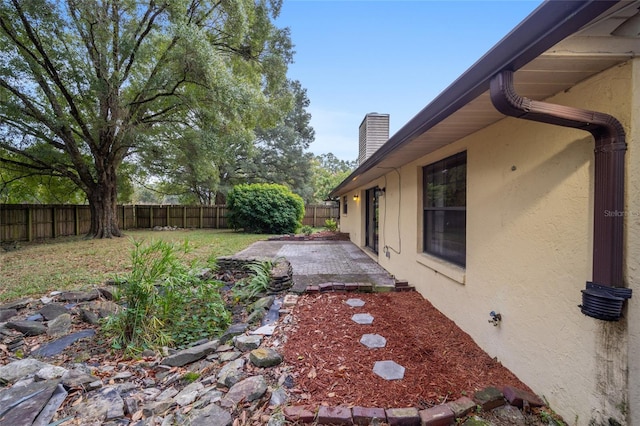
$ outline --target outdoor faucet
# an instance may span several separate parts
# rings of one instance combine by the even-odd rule
[[[498,326],[500,323],[502,319],[502,317],[500,313],[496,313],[495,311],[491,311],[489,314],[491,318],[488,322],[493,324],[494,326]]]

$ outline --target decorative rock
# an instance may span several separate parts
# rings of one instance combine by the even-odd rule
[[[35,300],[31,298],[23,298],[17,300],[0,305],[0,310],[16,309],[17,310],[22,309],[26,307]]]
[[[206,408],[190,411],[190,420],[187,424],[198,425],[232,426],[232,420],[230,413],[215,404],[209,404]]]
[[[387,380],[401,380],[404,376],[405,368],[398,364],[393,361],[377,361],[374,365],[373,372],[379,376]]]
[[[169,387],[159,394],[155,399],[158,401],[166,401],[171,399],[178,394],[179,391],[173,387]]]
[[[63,301],[72,302],[76,302],[89,301],[97,299],[100,295],[99,291],[95,289],[86,292],[80,291],[72,291],[64,292],[59,295],[59,299]]]
[[[224,352],[219,355],[215,354],[211,355],[213,356],[217,356],[218,357],[220,362],[222,363],[226,363],[227,362],[232,361],[238,358],[242,355],[242,353],[237,351],[232,351],[234,352]]]
[[[63,305],[55,303],[46,304],[46,305],[38,311],[44,318],[46,321],[50,321],[63,314],[66,314],[67,312],[66,308]]]
[[[200,393],[203,391],[204,387],[201,383],[195,382],[188,385],[181,391],[175,396],[174,400],[179,406],[183,406],[188,405],[194,402]]]
[[[207,343],[182,350],[166,358],[162,362],[162,364],[174,367],[180,367],[203,358],[215,351],[219,344],[219,340],[214,340]]]
[[[472,416],[467,419],[462,425],[463,426],[495,426],[490,422],[477,416]]]
[[[313,422],[315,417],[314,413],[302,406],[288,406],[283,409],[283,412],[286,420],[293,422],[309,423]]]
[[[40,313],[36,313],[36,314],[28,316],[26,319],[28,321],[36,321],[40,322],[44,320],[44,318]]]
[[[75,388],[81,388],[95,381],[96,381],[96,377],[89,374],[79,369],[72,369],[64,373],[62,377],[62,383],[67,387],[72,389]]]
[[[517,407],[509,405],[503,405],[505,406],[497,407],[490,412],[498,419],[503,421],[507,424],[515,426],[526,426],[527,424],[525,416],[523,414]]]
[[[249,358],[252,363],[258,367],[271,367],[279,364],[283,361],[283,357],[279,353],[274,350],[270,348],[259,348],[250,352]]]
[[[133,373],[132,373],[128,371],[124,371],[124,372],[117,373],[112,379],[115,381],[120,380],[126,380],[132,377],[133,377]]]
[[[225,344],[221,344],[216,350],[216,352],[221,352],[230,351],[234,349],[234,347],[233,345]]]
[[[142,410],[145,417],[151,417],[155,415],[161,415],[165,413],[172,408],[176,406],[175,402],[171,400],[163,400],[159,401],[148,403],[144,406]]]
[[[269,308],[273,303],[275,299],[275,296],[266,296],[259,299],[250,306],[251,311],[265,310],[269,309]]]
[[[18,314],[17,313],[17,310],[12,308],[10,309],[4,309],[0,310],[0,322],[4,322]]]
[[[274,334],[276,326],[274,325],[265,325],[251,332],[252,335],[265,335],[270,336]]]
[[[363,300],[355,298],[350,298],[352,299],[348,299],[345,303],[350,306],[353,307],[361,307],[365,305],[365,303]]]
[[[354,314],[351,319],[355,322],[359,324],[366,325],[372,324],[372,323],[374,319],[369,313],[361,313],[357,314]]]
[[[68,370],[62,367],[58,366],[51,365],[47,365],[36,372],[35,376],[38,380],[43,381],[53,379],[61,378],[64,374],[68,372]]]
[[[98,291],[103,298],[109,301],[113,301],[115,298],[114,293],[115,289],[112,285],[107,287],[102,287],[98,288]]]
[[[262,336],[258,335],[251,335],[247,336],[243,335],[235,338],[235,342],[234,343],[236,348],[241,351],[245,352],[251,350],[257,349],[260,345],[262,340]]]
[[[372,424],[377,421],[380,422],[386,422],[386,417],[385,410],[381,408],[373,408],[359,407],[357,406],[352,408],[352,417],[354,425],[368,425]]]
[[[59,381],[55,380],[26,383],[23,385],[10,387],[6,389],[0,387],[0,411],[1,417],[0,424],[13,426],[16,425],[49,424],[51,419],[62,401],[58,399],[52,404],[50,409],[46,409],[48,403],[50,403],[52,396],[57,389]],[[62,389],[62,398],[66,397],[66,392]],[[12,406],[13,408],[6,410]]]
[[[0,366],[0,382],[5,382],[12,383],[18,380],[35,373],[45,367],[50,365],[32,358],[27,358],[21,360],[15,361],[3,366]]]
[[[47,330],[45,326],[39,322],[33,321],[18,320],[18,321],[7,322],[6,327],[12,329],[16,330],[27,336],[33,336],[43,334],[45,334]]]
[[[83,422],[85,424],[92,420],[103,421],[116,419],[124,416],[124,402],[116,388],[112,387],[106,387],[101,390],[90,398],[86,403],[79,405],[76,409],[77,414]]]
[[[488,411],[503,405],[505,404],[504,396],[501,391],[494,387],[488,387],[480,391],[475,392],[473,399],[476,404],[480,405],[484,411]]]
[[[95,300],[97,301],[92,301],[89,305],[90,310],[96,312],[100,318],[106,318],[111,316],[119,312],[121,308],[119,305],[109,300],[105,301],[99,300]]]
[[[217,383],[222,386],[231,387],[237,383],[242,379],[243,373],[242,369],[244,368],[245,362],[244,358],[240,358],[235,360],[228,363],[222,367],[218,373],[217,378]]]
[[[353,425],[351,414],[351,410],[347,407],[334,407],[320,406],[318,411],[318,415],[317,422],[321,424],[346,425]]]
[[[510,386],[504,386],[502,390],[504,396],[511,405],[516,406],[522,408],[524,400],[528,402],[530,406],[536,407],[545,406],[544,402],[536,395],[530,392],[526,391]]]
[[[138,400],[134,398],[130,397],[126,397],[128,398],[124,398],[124,406],[125,414],[127,414],[131,416],[138,411]]]
[[[246,323],[251,324],[257,323],[261,321],[265,316],[265,310],[256,310],[251,313],[246,319]]]
[[[419,414],[421,421],[421,426],[447,426],[453,424],[455,421],[455,417],[453,412],[449,406],[445,405],[439,405],[420,411]]]
[[[234,337],[244,333],[249,325],[241,323],[237,323],[231,325],[222,335],[220,338],[220,343],[225,343],[230,340]]]
[[[267,389],[267,384],[264,376],[260,375],[258,376],[253,376],[243,380],[231,387],[231,388],[225,397],[221,400],[221,405],[229,407],[234,406],[242,401],[249,402],[259,399],[263,396]]]
[[[271,392],[270,405],[275,407],[283,405],[287,402],[288,398],[288,396],[286,392],[283,388],[279,388]]]
[[[87,323],[93,325],[98,325],[99,323],[99,319],[98,315],[91,311],[86,309],[82,309],[80,310],[81,318],[82,320]]]
[[[387,421],[390,426],[420,426],[420,417],[417,408],[392,408],[386,410]]]
[[[297,304],[299,296],[294,294],[286,294],[283,301],[283,306],[287,308],[295,306]]]
[[[454,414],[456,418],[460,418],[466,415],[472,411],[476,407],[476,403],[468,397],[464,396],[456,400],[448,402],[447,404]]]
[[[32,354],[36,356],[49,357],[56,355],[60,353],[69,346],[78,340],[95,335],[95,331],[91,329],[88,329],[62,337],[54,341],[44,345],[32,352]]]
[[[52,320],[47,323],[47,335],[55,337],[66,335],[70,331],[71,327],[71,314],[65,313],[56,317]]]
[[[377,334],[365,334],[360,338],[360,343],[370,348],[382,348],[386,346],[386,340],[384,337]]]

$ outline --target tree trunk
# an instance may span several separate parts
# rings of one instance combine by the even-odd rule
[[[117,196],[116,175],[115,171],[108,173],[100,173],[101,177],[88,195],[91,217],[91,227],[87,235],[88,238],[104,238],[121,237],[122,234],[119,228],[117,213]]]

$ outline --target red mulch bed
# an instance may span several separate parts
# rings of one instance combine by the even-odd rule
[[[387,408],[412,407],[423,409],[467,395],[471,397],[475,391],[490,386],[500,387],[508,385],[531,391],[514,374],[479,348],[469,335],[462,331],[417,292],[400,293],[356,294],[333,293],[301,296],[293,311],[294,325],[288,332],[283,354],[288,365],[293,367],[294,387],[291,392],[299,398],[298,405],[363,406]],[[373,373],[374,362],[392,360],[406,368],[403,380],[387,381]],[[385,348],[369,349],[359,342],[362,334],[379,334],[387,339]],[[373,325],[361,325],[350,320],[354,313],[370,313],[374,318]],[[360,298],[366,302],[363,307],[353,308],[345,303],[348,298]]]

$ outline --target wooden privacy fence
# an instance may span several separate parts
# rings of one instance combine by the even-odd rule
[[[48,205],[26,204],[0,204],[0,242],[27,241],[86,234],[90,228],[90,210],[88,205]],[[118,205],[117,210],[118,222],[122,230],[131,229],[151,229],[158,226],[162,227],[228,229],[226,205],[207,205],[197,206],[175,205]],[[338,219],[339,209],[335,205],[306,205],[303,225],[323,227],[326,219]]]

